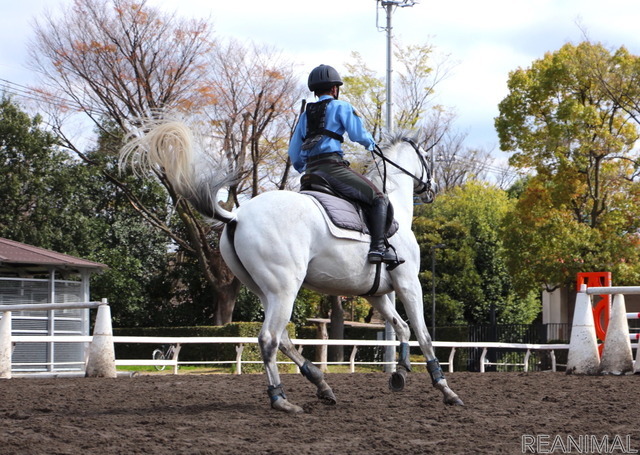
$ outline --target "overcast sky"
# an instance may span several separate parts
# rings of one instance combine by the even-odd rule
[[[437,102],[456,112],[458,116],[457,129],[468,134],[466,146],[498,151],[498,142],[493,126],[498,104],[507,93],[506,84],[509,72],[520,67],[529,67],[533,61],[543,57],[545,52],[557,50],[567,42],[578,43],[583,40],[585,31],[591,41],[600,42],[611,49],[625,45],[633,54],[640,54],[640,34],[637,29],[640,16],[640,0],[485,0],[454,0],[440,1],[424,0],[411,7],[396,9],[393,15],[394,38],[404,44],[432,44],[438,54],[447,55],[450,63],[454,65],[450,76],[438,86]],[[318,1],[296,0],[149,0],[149,4],[190,17],[210,17],[217,35],[272,45],[300,64],[300,78],[303,83],[309,70],[320,63],[331,64],[341,72],[352,51],[358,51],[383,77],[386,65],[386,34],[376,29],[376,12],[380,14],[378,25],[384,25],[385,15],[374,0],[326,0]],[[60,5],[69,4],[72,0],[4,0],[0,12],[0,78],[24,85],[33,82],[33,78],[25,68],[26,46],[32,35],[31,20],[49,8],[53,10]]]

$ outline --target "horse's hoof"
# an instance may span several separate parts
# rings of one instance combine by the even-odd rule
[[[294,404],[289,402],[286,398],[281,398],[274,401],[271,405],[271,407],[276,410],[286,412],[292,414],[300,413],[304,413],[304,409]]]
[[[337,401],[337,400],[331,388],[328,388],[317,392],[317,397],[323,404],[328,405],[336,405]]]
[[[391,374],[389,381],[389,387],[391,391],[395,392],[399,392],[403,390],[405,386],[406,382],[407,373],[403,370],[397,370]]]
[[[457,396],[453,396],[455,397],[445,397],[443,401],[444,401],[445,404],[452,406],[464,406],[464,402]]]

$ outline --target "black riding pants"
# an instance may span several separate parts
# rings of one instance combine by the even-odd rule
[[[369,179],[350,168],[349,163],[336,153],[320,155],[318,158],[310,158],[307,163],[306,173],[312,173],[320,175],[327,180],[334,190],[341,194],[345,198],[359,202],[371,207],[376,199],[382,198],[386,200],[386,196]]]

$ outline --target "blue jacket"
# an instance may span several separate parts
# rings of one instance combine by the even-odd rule
[[[373,137],[364,129],[362,121],[355,111],[352,105],[345,101],[339,100],[334,100],[327,105],[325,120],[325,128],[340,135],[347,133],[350,140],[359,143],[369,150],[373,150],[375,145]],[[288,152],[295,169],[302,174],[305,170],[308,157],[326,153],[337,152],[342,156],[341,142],[325,135],[316,146],[310,150],[301,150],[307,128],[306,111],[301,116],[290,143]],[[329,95],[323,95],[318,99],[321,101],[332,97]]]

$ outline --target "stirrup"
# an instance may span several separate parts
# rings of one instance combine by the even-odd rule
[[[402,258],[398,257],[397,253],[386,247],[383,251],[373,250],[369,251],[368,255],[368,259],[369,263],[374,264],[384,263],[389,265],[389,271],[401,264],[405,262]]]

